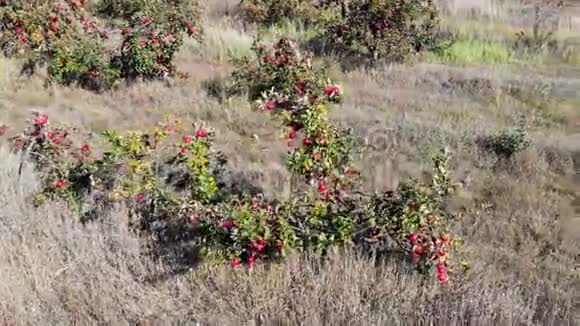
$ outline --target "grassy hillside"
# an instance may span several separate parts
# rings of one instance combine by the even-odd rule
[[[580,280],[580,29],[574,28],[572,10],[554,33],[555,47],[525,54],[514,46],[515,32],[531,29],[531,20],[517,19],[484,5],[477,10],[452,10],[471,1],[450,1],[442,15],[442,29],[455,35],[457,40],[442,52],[419,55],[404,63],[385,64],[368,69],[342,70],[335,56],[317,56],[314,61],[329,63],[331,78],[341,81],[345,99],[331,113],[332,122],[352,128],[357,139],[373,146],[353,164],[362,174],[362,188],[367,191],[394,191],[403,179],[425,177],[431,169],[430,157],[444,146],[454,153],[449,171],[461,186],[449,205],[463,216],[453,227],[465,242],[462,252],[471,267],[469,273],[447,288],[421,275],[395,257],[373,257],[339,247],[324,260],[294,253],[281,264],[259,264],[250,270],[194,263],[184,242],[163,249],[172,259],[189,262],[179,268],[150,256],[147,237],[128,230],[128,208],[121,205],[95,223],[82,225],[77,211],[58,200],[36,208],[28,198],[39,188],[39,176],[28,162],[19,176],[20,156],[9,151],[6,138],[0,140],[0,325],[196,325],[324,325],[465,324],[570,325],[580,322],[577,308]],[[186,121],[203,120],[216,129],[216,146],[228,157],[229,183],[245,181],[271,198],[284,199],[291,193],[290,177],[283,158],[288,148],[277,123],[252,109],[246,97],[238,96],[221,101],[207,94],[205,81],[226,78],[234,68],[228,58],[249,54],[256,28],[241,23],[233,0],[208,0],[203,17],[204,43],[187,41],[178,53],[176,66],[190,77],[133,83],[100,94],[76,87],[46,86],[43,70],[31,76],[20,75],[21,59],[0,57],[0,123],[15,131],[24,127],[33,109],[48,114],[52,120],[97,133],[105,129],[136,130],[156,124],[167,113]],[[531,146],[504,161],[481,146],[481,139],[515,128],[524,121]],[[285,34],[303,41],[314,33],[309,27],[294,21],[266,30],[266,41]]]

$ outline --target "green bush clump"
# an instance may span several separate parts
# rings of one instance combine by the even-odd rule
[[[528,138],[527,130],[522,126],[520,127],[498,131],[494,134],[487,137],[483,140],[484,147],[497,155],[500,159],[509,159],[514,155],[527,149],[531,143]]]
[[[96,3],[95,10],[98,15],[106,18],[121,19],[130,19],[142,6],[144,1],[136,0],[101,0]]]
[[[352,1],[337,0],[326,3],[327,7],[334,8],[334,14],[322,25],[320,38],[324,44],[341,56],[374,61],[378,60],[393,61],[401,61],[414,53],[438,47],[440,43],[437,38],[437,34],[439,23],[438,13],[435,3],[430,0],[374,0]]]
[[[120,71],[109,63],[110,58],[107,55],[101,44],[95,42],[91,39],[85,39],[72,43],[57,41],[54,43],[50,61],[48,63],[48,71],[49,81],[64,85],[69,85],[75,83],[84,88],[95,90],[108,89],[114,86],[120,76]]]
[[[269,0],[241,0],[239,6],[241,13],[243,19],[248,22],[267,26],[290,20],[296,21],[297,20],[306,23],[312,23],[316,16],[316,8],[312,0],[289,0],[285,1]]]

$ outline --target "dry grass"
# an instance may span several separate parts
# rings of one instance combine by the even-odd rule
[[[260,267],[251,272],[204,266],[175,276],[170,267],[147,256],[147,241],[127,230],[122,207],[98,224],[82,226],[75,222],[77,214],[56,203],[35,210],[26,199],[35,187],[34,173],[28,169],[19,180],[17,173],[18,159],[0,148],[0,325],[138,325],[195,324],[196,320],[204,325],[325,325],[474,324],[569,325],[579,322],[580,259],[580,97],[577,92],[580,81],[580,67],[566,62],[551,66],[525,63],[501,65],[479,63],[459,66],[424,63],[378,67],[374,72],[356,71],[348,73],[332,70],[337,78],[344,81],[347,101],[333,112],[334,120],[354,128],[359,139],[375,146],[357,163],[362,170],[366,188],[373,190],[392,190],[403,177],[422,176],[429,166],[429,155],[442,146],[450,146],[454,153],[453,174],[463,186],[453,205],[465,214],[455,230],[466,240],[465,256],[473,265],[471,274],[447,291],[423,280],[394,259],[376,260],[349,252],[336,253],[325,263],[297,256],[280,266]],[[276,123],[251,110],[247,101],[239,97],[220,104],[201,89],[203,80],[228,73],[227,56],[247,53],[254,31],[244,31],[223,16],[232,10],[234,1],[208,1],[207,43],[203,46],[188,44],[180,54],[178,67],[192,75],[189,80],[135,84],[100,96],[77,88],[43,87],[41,75],[28,78],[18,76],[17,62],[0,57],[0,120],[16,130],[32,109],[44,109],[53,119],[92,130],[107,128],[137,128],[152,124],[167,112],[186,120],[205,120],[217,129],[219,146],[229,157],[233,179],[247,179],[272,196],[287,196],[288,178],[282,160],[285,150]],[[504,165],[478,147],[476,140],[500,128],[514,126],[523,113],[528,123],[533,146]],[[487,18],[463,14],[446,21],[469,34]],[[507,34],[516,29],[513,21],[488,5],[488,16],[497,16]],[[478,33],[497,36],[494,29],[481,29]]]
[[[351,253],[335,253],[325,262],[294,257],[283,265],[257,268],[251,272],[206,267],[184,275],[168,275],[164,267],[146,258],[143,241],[127,230],[124,211],[120,209],[98,224],[83,226],[75,222],[75,214],[56,204],[36,210],[30,207],[25,199],[34,189],[35,184],[33,172],[27,169],[19,181],[17,173],[17,158],[2,149],[4,159],[0,165],[0,202],[3,207],[0,225],[2,236],[0,255],[0,323],[11,325],[69,324],[74,325],[106,324],[123,325],[163,325],[199,322],[204,325],[278,324],[335,325],[440,324],[444,325],[475,324],[531,324],[554,325],[571,324],[572,316],[571,288],[557,288],[549,281],[535,281],[488,266],[460,284],[443,292],[436,283],[426,282],[396,262],[388,260],[379,262]]]

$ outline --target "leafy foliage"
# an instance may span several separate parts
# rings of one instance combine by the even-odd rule
[[[42,188],[35,198],[38,205],[47,200],[61,199],[85,211],[87,219],[99,217],[98,211],[119,203],[127,204],[131,213],[131,225],[154,232],[157,240],[166,237],[171,225],[180,227],[176,238],[190,236],[207,262],[228,262],[234,267],[278,260],[295,251],[324,256],[332,248],[345,246],[368,250],[397,250],[403,252],[424,273],[436,272],[438,280],[446,284],[455,271],[453,254],[459,242],[451,236],[450,227],[456,215],[448,211],[446,204],[454,189],[447,171],[448,153],[444,152],[434,158],[434,174],[430,184],[415,180],[404,183],[393,193],[362,193],[357,191],[357,172],[351,167],[353,152],[351,131],[334,126],[328,115],[328,110],[343,97],[340,86],[325,81],[290,39],[281,39],[272,47],[255,44],[256,58],[246,60],[233,75],[238,80],[256,81],[246,86],[256,89],[267,86],[261,96],[251,96],[256,109],[272,115],[288,133],[288,168],[292,175],[292,196],[284,201],[271,200],[261,195],[224,193],[220,191],[220,176],[224,168],[225,158],[213,149],[214,131],[203,124],[193,124],[193,133],[186,133],[180,121],[168,119],[147,132],[121,132],[110,130],[103,132],[104,148],[97,148],[93,139],[64,126],[52,127],[46,115],[37,114],[29,128],[11,138],[12,149],[33,161],[42,179]],[[258,80],[247,77],[256,75],[264,79]]]
[[[437,8],[432,0],[378,0],[342,1],[330,1],[324,4],[334,9],[336,14],[323,24],[321,37],[328,46],[344,57],[354,57],[374,61],[380,60],[395,61],[401,61],[414,53],[439,46],[436,34],[439,22]]]
[[[183,43],[183,34],[201,41],[201,28],[198,24],[200,11],[196,3],[190,0],[170,1],[144,0],[133,3],[127,15],[122,15],[125,21],[121,30],[122,41],[111,48],[105,48],[103,40],[109,39],[111,32],[106,29],[102,23],[85,8],[85,3],[77,0],[64,0],[53,3],[49,2],[35,4],[7,4],[0,7],[0,48],[5,55],[21,55],[29,58],[28,67],[34,68],[48,63],[49,81],[66,85],[75,84],[94,90],[108,89],[114,86],[119,78],[128,79],[142,78],[149,79],[159,79],[174,75],[176,70],[173,58]],[[101,4],[107,8],[108,4]]]
[[[112,88],[120,76],[120,70],[109,64],[109,58],[101,44],[93,42],[94,40],[85,38],[74,43],[69,43],[62,41],[58,41],[54,43],[50,61],[48,63],[48,72],[49,80],[63,85],[68,85],[75,83],[86,89],[99,90]]]
[[[240,5],[240,10],[245,21],[262,25],[271,25],[279,23],[285,20],[297,20],[305,22],[312,22],[316,16],[316,9],[312,0],[290,0],[286,1],[268,0],[241,0]]]
[[[530,142],[527,137],[527,130],[522,126],[516,128],[503,130],[499,131],[483,140],[484,147],[496,154],[499,158],[508,159],[517,153],[525,150],[530,146]]]

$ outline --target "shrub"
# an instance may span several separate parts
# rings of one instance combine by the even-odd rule
[[[176,71],[174,64],[174,56],[183,43],[183,33],[191,37],[201,40],[201,27],[197,25],[199,21],[199,9],[196,3],[189,0],[172,1],[166,0],[164,1],[144,1],[141,7],[129,20],[129,27],[123,30],[123,41],[119,50],[113,60],[114,65],[120,68],[123,78],[133,79],[137,77],[148,79],[158,79],[174,75]]]
[[[288,136],[288,147],[294,148],[289,157],[288,165],[292,172],[307,177],[310,182],[318,182],[317,178],[329,178],[331,173],[346,168],[350,160],[351,142],[349,133],[330,124],[327,115],[328,105],[339,102],[342,95],[341,87],[330,82],[324,71],[313,66],[310,58],[301,53],[294,42],[285,37],[269,48],[257,41],[253,47],[256,55],[254,59],[244,58],[237,63],[240,68],[232,73],[233,89],[247,89],[249,96],[259,110],[272,113],[281,120]],[[304,146],[293,146],[300,143]]]
[[[286,20],[296,20],[308,23],[312,22],[316,15],[316,11],[312,0],[289,0],[285,1],[269,0],[241,0],[240,5],[240,9],[243,19],[248,22],[267,26],[279,23]]]
[[[332,103],[339,102],[342,96],[341,88],[325,79],[324,71],[312,66],[309,59],[300,52],[292,41],[282,38],[270,48],[257,41],[253,48],[256,55],[254,59],[245,58],[238,62],[239,67],[232,75],[235,87],[246,86],[257,109],[274,115],[288,132],[288,166],[293,175],[292,196],[288,201],[275,203],[262,199],[238,202],[230,206],[216,219],[214,215],[205,219],[203,223],[213,237],[208,255],[213,258],[229,258],[233,267],[245,262],[251,266],[258,260],[279,259],[287,249],[323,254],[334,246],[346,246],[364,247],[369,243],[384,243],[393,240],[402,248],[409,248],[407,252],[423,271],[437,270],[440,281],[447,282],[447,258],[452,246],[448,228],[453,216],[445,211],[445,199],[453,190],[446,168],[448,158],[446,154],[435,158],[435,176],[430,185],[414,181],[402,185],[396,194],[362,194],[354,192],[356,173],[350,166],[353,152],[351,133],[333,125],[326,114]]]
[[[129,19],[141,8],[143,1],[137,0],[101,0],[96,3],[95,10],[97,14],[103,17],[110,18],[114,18]]]
[[[271,48],[256,46],[258,62],[249,62],[275,74],[287,71],[272,80],[266,78],[261,84],[275,83],[273,87],[254,100],[256,108],[273,115],[288,132],[288,167],[292,175],[292,196],[286,200],[278,201],[245,193],[237,195],[220,192],[219,180],[225,159],[211,148],[215,132],[202,125],[195,124],[193,134],[184,133],[178,121],[167,121],[146,132],[119,132],[110,130],[103,133],[107,145],[102,151],[92,150],[89,139],[68,128],[50,126],[47,115],[37,114],[30,128],[11,139],[14,150],[30,157],[42,177],[42,188],[36,199],[39,204],[46,200],[61,198],[86,211],[85,218],[99,217],[98,211],[122,201],[131,208],[131,225],[151,231],[156,239],[193,241],[207,261],[228,262],[234,267],[281,259],[289,252],[296,251],[325,256],[334,247],[346,246],[366,250],[397,249],[390,244],[395,243],[423,273],[435,271],[440,282],[447,283],[455,261],[450,255],[458,242],[452,238],[449,229],[455,215],[447,211],[446,202],[453,189],[447,170],[448,154],[444,153],[434,158],[435,172],[430,184],[413,180],[402,184],[395,193],[377,194],[356,192],[357,173],[351,167],[353,150],[351,132],[335,126],[328,116],[328,109],[343,96],[339,86],[321,81],[315,70],[290,40],[282,39]]]
[[[117,72],[109,66],[107,54],[102,44],[102,39],[107,38],[108,34],[96,19],[88,15],[84,7],[84,2],[70,0],[65,1],[30,3],[1,7],[0,12],[2,37],[0,41],[2,50],[5,55],[25,55],[29,61],[25,64],[29,71],[34,71],[36,67],[48,64],[48,73],[49,81],[67,85],[77,83],[84,87],[96,90],[113,85],[118,76]]]
[[[191,135],[184,135],[180,141],[169,145],[168,140],[176,138],[176,132],[181,130],[179,121],[165,122],[147,132],[134,132],[120,133],[111,129],[102,133],[106,146],[100,154],[92,149],[90,138],[64,126],[51,127],[47,115],[37,113],[31,126],[18,135],[12,137],[11,142],[13,149],[24,154],[30,158],[42,176],[43,185],[35,200],[39,205],[47,200],[63,199],[74,205],[80,205],[88,194],[99,199],[101,204],[112,203],[120,201],[166,205],[175,204],[180,198],[187,198],[185,202],[194,202],[207,203],[217,194],[217,184],[213,176],[220,167],[221,161],[214,159],[216,154],[211,147],[214,132],[201,126]],[[159,173],[161,168],[170,168],[181,173],[169,175]],[[172,211],[172,207],[159,207],[159,216],[166,212]],[[176,174],[179,178],[178,182],[169,182]],[[213,160],[217,164],[209,164]],[[182,186],[176,188],[176,183]]]
[[[50,60],[48,63],[48,71],[49,81],[64,85],[69,85],[75,83],[86,89],[97,90],[108,89],[112,87],[120,77],[120,71],[109,64],[109,59],[106,52],[101,45],[90,39],[84,39],[71,44],[71,43],[60,41],[54,42]]]
[[[322,26],[321,39],[340,56],[371,60],[401,61],[413,53],[429,49],[437,46],[436,34],[438,26],[438,11],[432,0],[365,0],[363,1],[334,1],[327,5],[336,7],[340,6],[341,10]]]
[[[7,5],[0,7],[0,47],[6,55],[25,54],[31,59],[26,66],[33,68],[48,62],[49,80],[66,85],[75,84],[95,90],[107,89],[113,86],[118,78],[133,79],[140,77],[147,79],[158,79],[175,74],[174,56],[183,42],[183,34],[201,40],[201,28],[197,25],[199,21],[199,9],[196,2],[189,0],[144,0],[135,3],[135,11],[128,19],[127,26],[122,29],[123,41],[113,50],[106,50],[101,39],[107,39],[110,35],[101,25],[97,19],[88,13],[83,2],[67,0],[54,3]]]
[[[228,93],[231,94],[247,92],[251,101],[259,100],[265,92],[272,91],[291,96],[295,98],[320,97],[323,91],[323,86],[329,81],[324,69],[313,66],[311,56],[301,52],[295,42],[287,38],[282,38],[272,46],[266,46],[258,38],[251,47],[255,57],[244,57],[233,62],[237,68],[233,73],[229,82]],[[334,96],[332,100],[337,100],[341,96]]]
[[[47,2],[43,1],[14,4],[8,4],[0,7],[0,30],[2,34],[1,44],[3,53],[8,54],[14,54],[21,53],[25,50],[31,50],[38,53],[37,59],[46,59],[50,54],[53,42],[57,40],[75,41],[83,34],[91,35],[97,39],[106,34],[97,20],[87,14],[82,2],[71,0],[54,2]]]
[[[502,130],[497,132],[493,135],[489,136],[483,140],[483,147],[491,151],[501,159],[509,159],[514,155],[527,149],[531,144],[528,139],[526,130],[522,125],[521,127]]]

